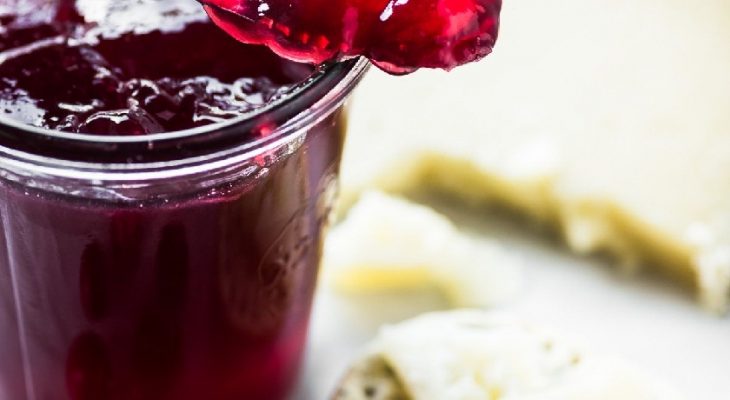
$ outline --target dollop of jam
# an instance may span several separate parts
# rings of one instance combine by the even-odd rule
[[[315,63],[361,55],[369,58],[374,64],[390,73],[399,74],[407,73],[423,67],[448,69],[483,58],[491,52],[497,38],[502,0],[201,0],[214,22],[234,37],[245,43],[264,44],[280,55],[292,60]]]
[[[181,130],[218,122],[243,115],[287,94],[296,83],[306,79],[313,71],[313,67],[282,59],[264,47],[244,45],[228,36],[212,24],[198,3],[179,0],[7,0],[0,5],[0,114],[33,126],[72,132],[113,135],[139,135]]]

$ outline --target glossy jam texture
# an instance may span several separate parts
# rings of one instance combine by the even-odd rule
[[[392,73],[406,73],[422,67],[450,69],[462,64],[478,60],[489,54],[497,39],[501,0],[201,0],[214,21],[241,42],[267,45],[281,56],[294,60],[314,63],[360,55],[364,55],[381,68]]]
[[[230,119],[254,110],[287,93],[293,85],[311,75],[312,67],[284,60],[264,48],[244,45],[232,39],[211,24],[198,4],[171,0],[123,1],[90,0],[68,1],[16,0],[13,6],[0,6],[0,113],[24,123],[46,128],[104,135],[139,135],[186,129]]]

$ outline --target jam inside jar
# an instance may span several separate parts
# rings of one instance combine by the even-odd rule
[[[315,71],[313,67],[284,60],[263,48],[240,44],[213,27],[198,4],[184,0],[109,1],[93,0],[63,1],[16,0],[0,5],[0,376],[0,400],[182,400],[285,399],[295,380],[305,342],[323,235],[334,196],[345,125],[342,104],[365,70],[366,63],[354,59]]]

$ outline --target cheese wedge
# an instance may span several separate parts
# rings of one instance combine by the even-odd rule
[[[374,399],[447,400],[670,400],[683,398],[676,390],[646,372],[618,358],[594,354],[549,331],[504,317],[478,311],[454,311],[429,314],[383,329],[373,343],[367,357],[356,365],[344,381],[336,399],[341,400],[368,398],[364,396],[358,397],[358,383],[369,383],[390,397],[369,397]],[[380,366],[376,370],[365,366]]]
[[[449,193],[474,203],[504,206],[557,228],[575,252],[611,252],[624,266],[652,265],[697,288],[703,302],[711,311],[724,312],[730,299],[730,110],[730,2],[723,0],[687,1],[673,0],[517,0],[505,2],[501,38],[493,54],[485,61],[449,72],[423,71],[404,77],[391,77],[374,70],[368,75],[354,98],[343,170],[344,202],[352,202],[364,188],[376,186],[388,191],[426,189]]]
[[[432,287],[441,289],[452,305],[458,307],[487,307],[504,301],[515,295],[520,289],[522,281],[520,260],[514,255],[501,248],[497,243],[474,239],[463,234],[445,217],[427,207],[377,192],[367,192],[350,211],[346,219],[333,228],[327,239],[323,260],[325,279],[341,291],[348,293],[377,293],[390,290],[401,291],[424,289]]]

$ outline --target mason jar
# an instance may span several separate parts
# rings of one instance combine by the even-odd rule
[[[0,117],[0,399],[12,400],[182,400],[283,399],[293,386],[304,347],[325,227],[335,194],[346,120],[343,104],[367,67],[366,60],[354,60],[332,65],[281,100],[235,120],[188,130],[140,136],[101,136],[45,130]]]

